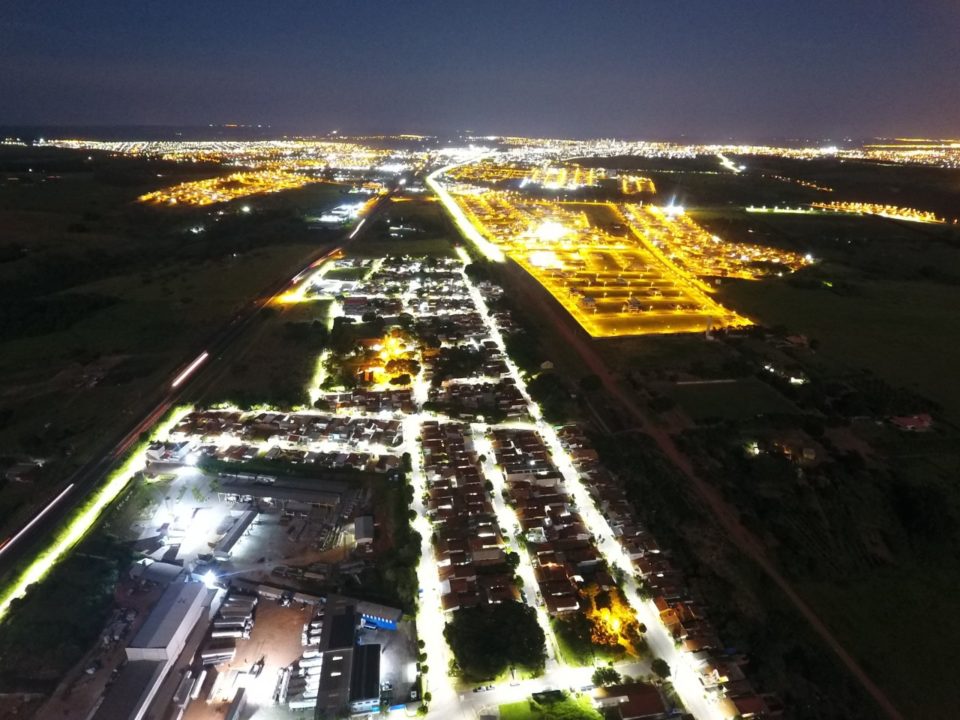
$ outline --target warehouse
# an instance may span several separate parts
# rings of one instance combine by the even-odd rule
[[[127,662],[93,716],[91,720],[115,720],[119,718],[130,720],[141,720],[145,715],[171,667],[183,651],[189,637],[201,621],[209,619],[209,609],[216,592],[205,587],[203,583],[195,582],[180,583],[174,582],[168,586],[127,648]]]
[[[182,651],[187,638],[209,606],[213,592],[202,583],[196,582],[170,584],[164,592],[159,601],[150,614],[127,648],[127,658],[132,661],[141,660],[154,660],[171,662],[177,658]]]

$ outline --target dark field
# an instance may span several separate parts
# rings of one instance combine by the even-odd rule
[[[782,325],[820,341],[819,355],[840,365],[869,368],[892,384],[914,390],[941,405],[946,415],[955,422],[960,420],[960,379],[954,371],[960,361],[960,319],[956,311],[960,290],[953,285],[913,282],[858,281],[853,292],[842,294],[822,285],[800,289],[786,279],[760,282],[733,282],[723,287],[723,301],[754,319],[769,325]]]
[[[754,378],[749,378],[741,380],[672,385],[669,394],[691,418],[697,421],[708,419],[720,419],[741,420],[750,418],[763,414],[796,412],[796,407],[774,389]]]
[[[129,423],[133,412],[236,311],[282,278],[294,274],[308,257],[333,239],[338,231],[309,231],[302,214],[340,202],[338,186],[316,184],[296,191],[201,208],[149,208],[134,203],[140,194],[178,182],[218,175],[221,168],[97,154],[90,156],[67,151],[0,148],[0,222],[5,229],[0,248],[0,368],[4,381],[0,394],[0,470],[28,457],[48,460],[33,484],[4,482],[0,490],[0,528],[31,513],[31,503],[44,499],[47,489],[96,452],[98,444]],[[239,211],[246,204],[253,212]]]

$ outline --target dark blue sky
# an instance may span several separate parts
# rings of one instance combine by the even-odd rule
[[[881,135],[960,135],[960,0],[622,0],[470,2],[267,0],[165,0],[5,0],[0,3],[0,124],[155,124],[262,123],[303,131],[444,131],[468,129],[484,133],[579,136],[676,137],[683,133],[709,138],[826,137]]]

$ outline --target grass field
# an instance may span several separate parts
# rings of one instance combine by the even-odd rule
[[[265,403],[288,407],[308,402],[307,388],[315,373],[317,363],[326,335],[313,326],[314,321],[320,321],[325,328],[330,301],[314,301],[276,307],[269,317],[261,321],[244,348],[234,355],[226,369],[205,392],[202,403],[230,402],[245,407],[255,404]]]
[[[782,281],[731,282],[722,288],[723,300],[751,317],[769,325],[785,325],[793,332],[803,333],[820,341],[819,355],[844,366],[868,368],[894,385],[908,388],[939,402],[950,419],[960,422],[960,378],[955,371],[960,363],[960,319],[956,313],[957,288],[949,285],[908,282],[862,282],[857,284],[855,294],[839,295],[828,288],[800,289]]]
[[[761,414],[780,413],[793,413],[798,411],[793,404],[774,389],[755,378],[748,378],[727,382],[713,382],[690,384],[674,384],[668,392],[694,421],[712,418],[736,420],[745,420]]]
[[[531,700],[505,704],[499,706],[500,720],[549,720],[553,718],[564,718],[570,720],[602,720],[601,714],[593,708],[590,697],[585,694],[574,698],[568,697],[556,703],[539,704]]]
[[[956,594],[960,581],[960,562],[919,562],[913,566],[878,570],[864,577],[854,577],[843,583],[804,584],[800,589],[838,638],[860,661],[871,676],[890,693],[893,701],[907,718],[949,718],[957,715],[957,692],[955,681],[956,638],[960,637],[960,615]]]

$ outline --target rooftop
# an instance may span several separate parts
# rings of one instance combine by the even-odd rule
[[[165,648],[170,643],[191,609],[208,590],[203,583],[195,582],[171,584],[164,592],[159,601],[129,645],[133,648]]]

